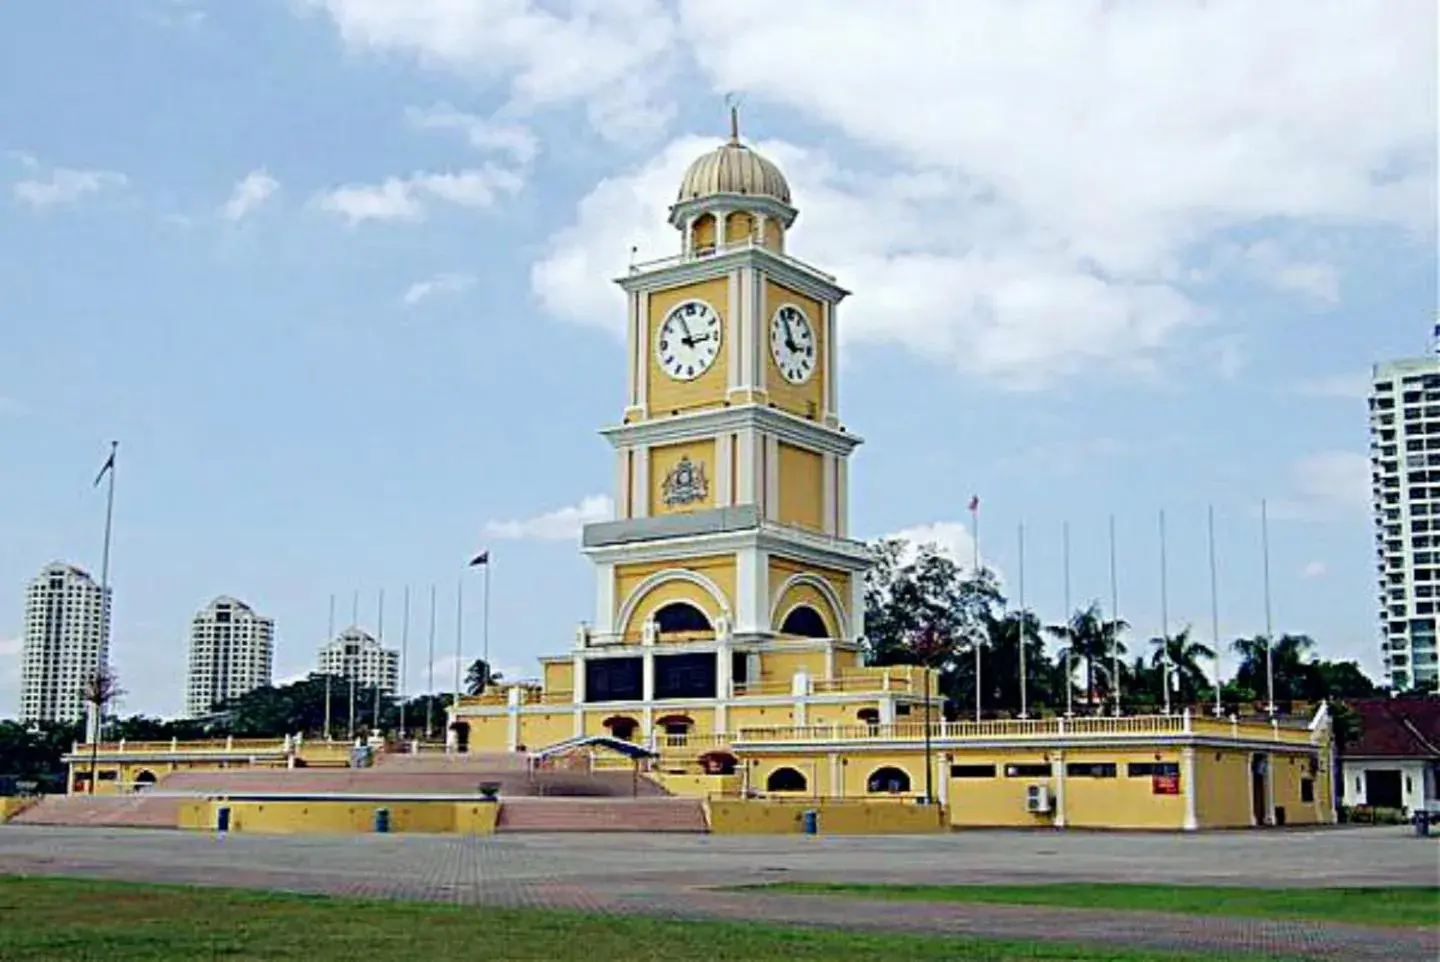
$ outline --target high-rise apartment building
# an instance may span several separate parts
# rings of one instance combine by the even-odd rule
[[[1370,401],[1370,448],[1383,661],[1387,682],[1399,691],[1440,682],[1440,663],[1437,659],[1437,608],[1440,604],[1440,359],[1440,354],[1374,365]]]
[[[384,695],[395,695],[399,688],[399,654],[397,650],[383,648],[375,638],[358,627],[351,627],[342,632],[333,640],[320,649],[318,667],[320,673],[355,680],[358,686],[377,686]]]
[[[108,658],[108,624],[110,616],[110,591],[103,591],[87,572],[73,565],[56,562],[45,567],[27,586],[25,624],[22,644],[20,718],[22,722],[73,722],[85,719],[87,707],[83,695],[84,680]]]
[[[274,621],[234,598],[222,596],[217,598],[195,616],[191,626],[185,704],[186,715],[191,718],[208,714],[215,705],[271,683],[274,641]]]

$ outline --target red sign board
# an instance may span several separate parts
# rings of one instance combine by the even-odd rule
[[[1160,775],[1152,775],[1152,794],[1159,795],[1178,795],[1180,791],[1180,779],[1178,774],[1172,774]]]

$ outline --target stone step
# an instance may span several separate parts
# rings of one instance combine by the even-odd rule
[[[531,798],[502,799],[497,824],[497,832],[612,832],[673,832],[702,833],[708,830],[702,802],[696,799],[673,798],[624,799]]]

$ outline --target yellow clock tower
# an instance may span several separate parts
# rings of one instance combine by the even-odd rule
[[[870,562],[867,547],[846,537],[848,458],[861,440],[843,429],[837,411],[836,307],[847,293],[832,276],[787,254],[787,232],[797,218],[788,183],[777,166],[741,142],[733,112],[730,141],[694,161],[685,173],[669,218],[679,235],[679,253],[665,260],[635,265],[618,281],[628,300],[627,404],[620,423],[602,431],[616,451],[616,520],[587,526],[583,548],[597,568],[597,605],[593,623],[582,627],[573,679],[578,701],[635,700],[647,706],[676,696],[719,699],[715,728],[724,731],[723,704],[732,691],[771,680],[787,684],[801,665],[828,679],[858,664],[863,623],[862,574]]]

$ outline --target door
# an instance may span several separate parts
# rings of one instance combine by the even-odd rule
[[[1261,826],[1268,824],[1268,790],[1267,786],[1268,770],[1268,763],[1267,756],[1260,754],[1252,755],[1251,768],[1252,810],[1252,825]]]
[[[1402,773],[1398,770],[1367,770],[1365,774],[1366,802],[1371,807],[1380,808],[1403,809],[1404,803],[1402,785]]]

